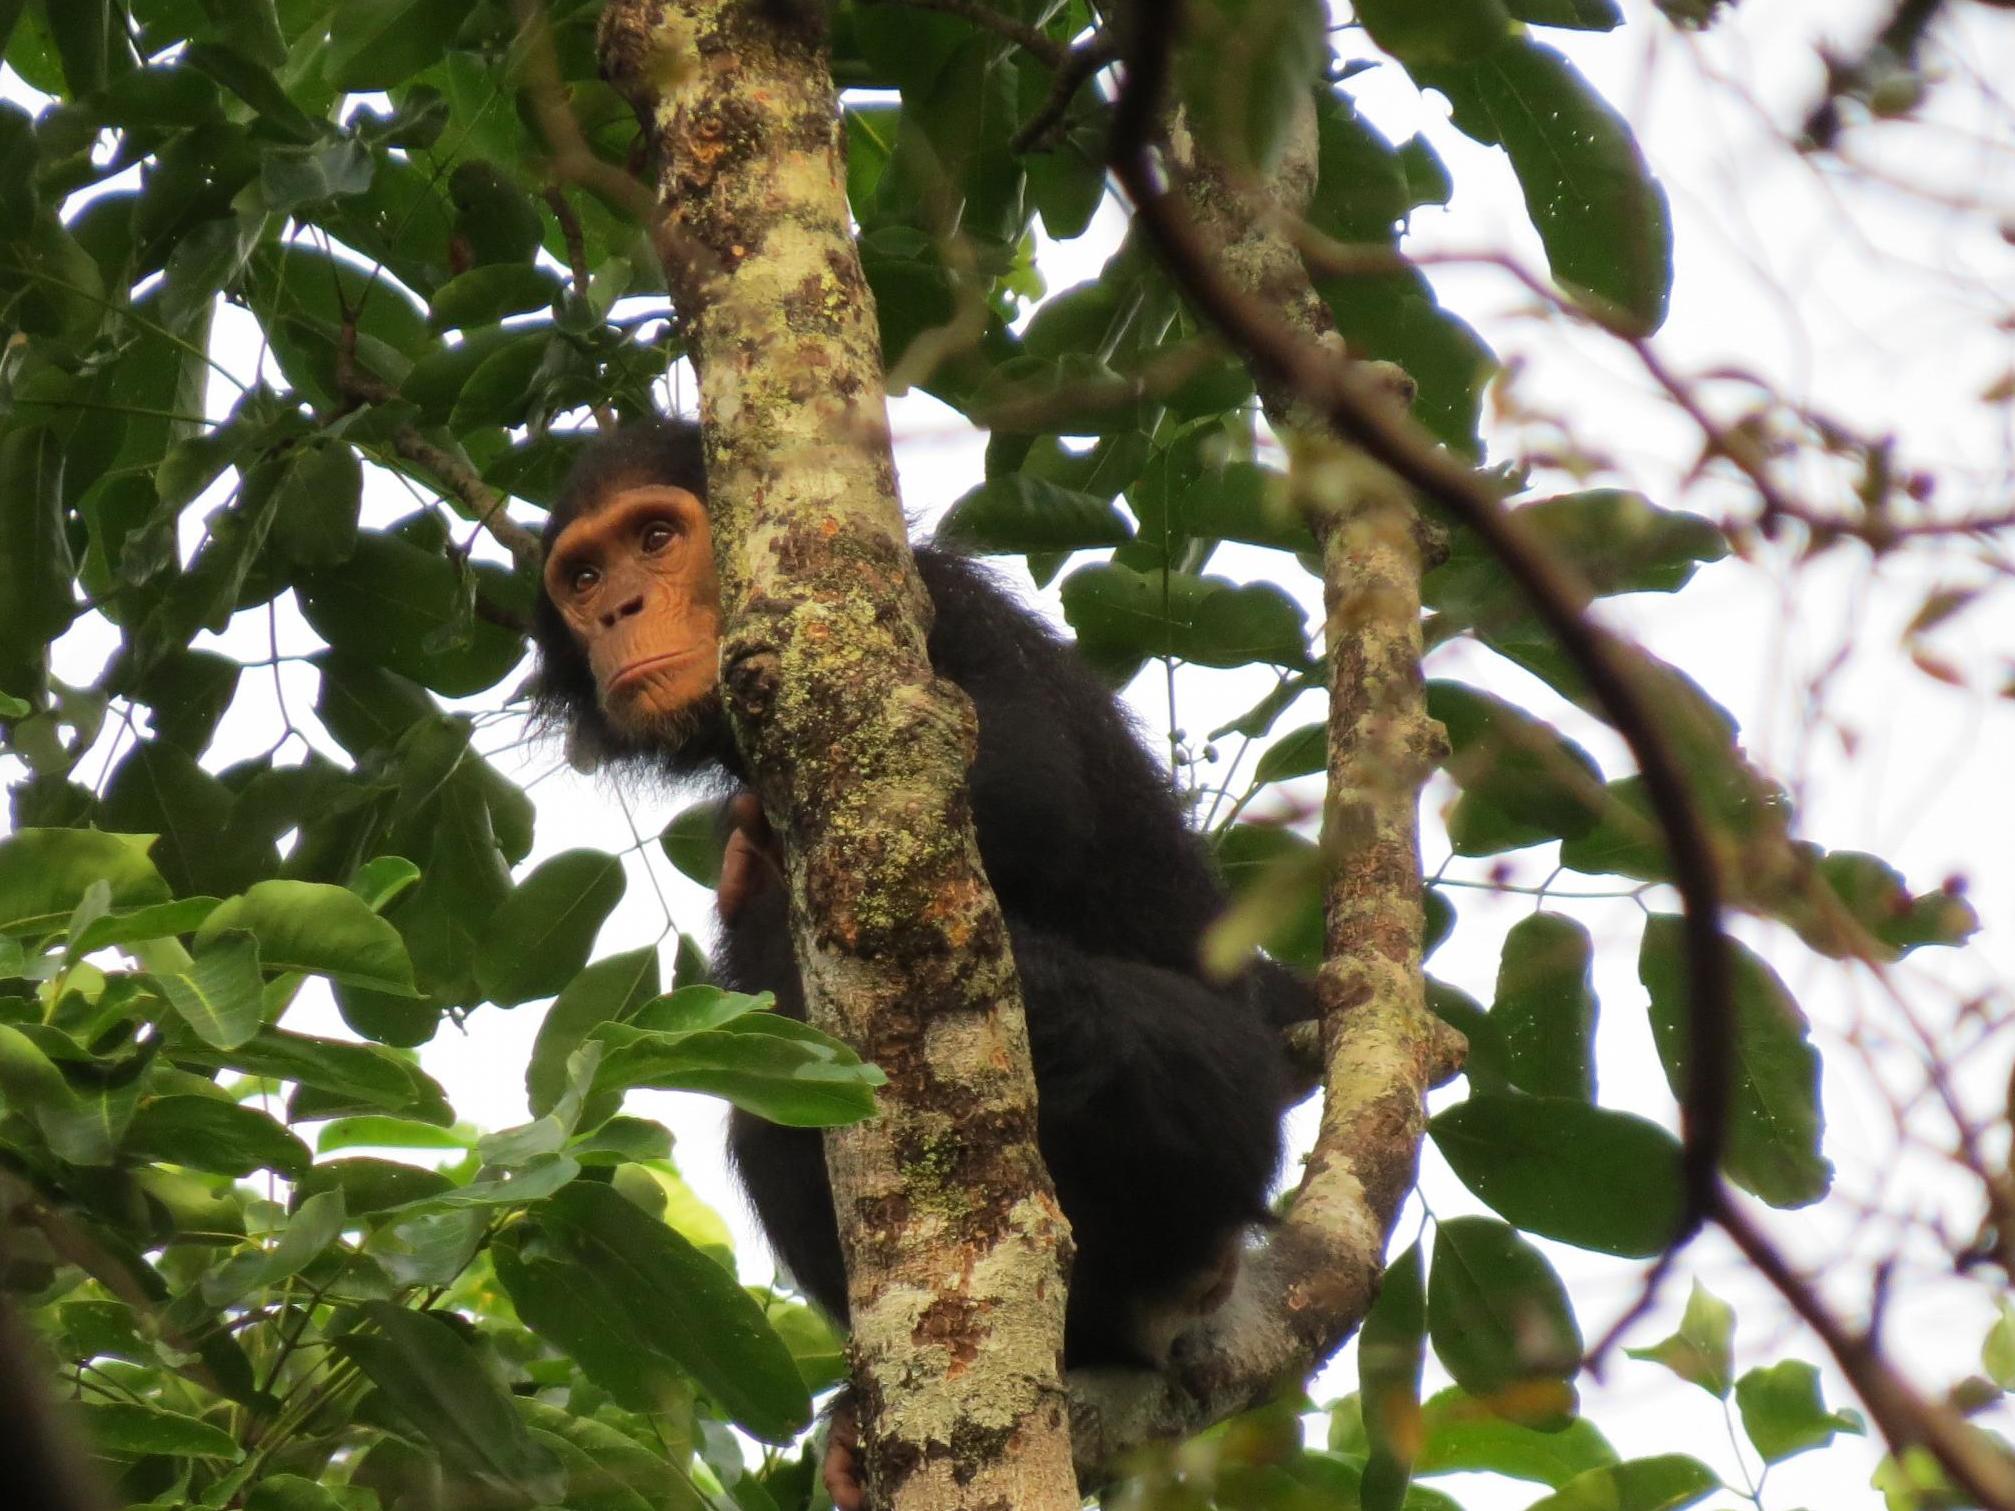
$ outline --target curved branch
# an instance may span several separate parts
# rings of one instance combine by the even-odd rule
[[[1551,554],[1478,476],[1386,404],[1379,379],[1362,364],[1338,358],[1293,331],[1265,304],[1227,282],[1191,219],[1167,190],[1152,152],[1154,125],[1167,80],[1169,39],[1181,26],[1178,0],[1166,0],[1158,25],[1135,25],[1123,58],[1128,74],[1115,110],[1111,161],[1164,265],[1184,293],[1249,361],[1262,381],[1278,385],[1392,472],[1476,531],[1524,592],[1637,760],[1651,808],[1667,839],[1684,908],[1689,987],[1689,1079],[1683,1095],[1685,1210],[1672,1246],[1684,1244],[1716,1208],[1728,1101],[1731,969],[1721,929],[1722,888],[1713,853],[1685,776],[1618,642],[1587,615],[1594,594],[1574,570]]]

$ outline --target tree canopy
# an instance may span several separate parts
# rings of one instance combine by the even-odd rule
[[[624,1102],[638,1088],[701,1093],[800,1127],[868,1118],[883,1074],[837,1039],[709,984],[703,941],[604,930],[630,882],[623,854],[534,846],[541,815],[514,765],[541,518],[586,433],[669,408],[688,334],[672,313],[633,108],[602,75],[597,0],[0,0],[0,712],[10,811],[0,846],[0,1271],[116,1504],[395,1511],[462,1505],[646,1508],[819,1506],[812,1403],[846,1373],[841,1339],[786,1287],[743,1286],[727,1230],[681,1180],[667,1129]],[[1469,1043],[1463,1077],[1434,1100],[1427,1136],[1468,1205],[1407,1225],[1356,1348],[1357,1387],[1281,1398],[1115,1480],[1112,1507],[1395,1508],[1672,1508],[1761,1494],[1737,1475],[1864,1431],[1860,1414],[1822,1390],[1819,1341],[1778,1356],[1735,1349],[1733,1311],[1697,1281],[1674,1333],[1630,1350],[1727,1405],[1744,1438],[1734,1460],[1690,1441],[1626,1460],[1579,1404],[1586,1355],[1621,1306],[1575,1294],[1557,1270],[1560,1245],[1635,1261],[1665,1255],[1689,1210],[1677,1106],[1696,1067],[1674,848],[1635,765],[1575,733],[1606,706],[1486,537],[1429,498],[1424,638],[1427,711],[1446,733],[1425,905],[1431,954],[1493,889],[1534,903],[1505,936],[1489,1002],[1428,974],[1427,1003]],[[1309,778],[1326,770],[1329,655],[1307,620],[1323,561],[1310,503],[1324,468],[1268,421],[1256,372],[1133,223],[1092,279],[1051,289],[1044,263],[1110,215],[1117,7],[1077,0],[844,0],[828,10],[855,228],[892,392],[925,392],[987,434],[983,472],[944,514],[942,534],[1053,589],[1081,653],[1117,686],[1198,667],[1264,690],[1211,728],[1158,731],[1238,901],[1207,949],[1322,965],[1324,861]],[[1231,185],[1270,183],[1312,97],[1315,153],[1291,241],[1349,354],[1405,370],[1415,421],[1592,593],[1592,619],[1795,532],[1801,550],[1891,551],[1970,526],[1939,516],[1889,445],[1767,399],[1733,420],[1674,383],[1703,461],[1750,492],[1736,520],[1643,495],[1596,453],[1487,445],[1513,400],[1489,330],[1456,314],[1408,246],[1409,220],[1464,191],[1447,146],[1458,138],[1514,177],[1543,265],[1511,266],[1550,317],[1655,365],[1675,268],[1668,198],[1624,115],[1569,59],[1574,34],[1685,35],[1722,6],[1589,0],[1194,0],[1173,50],[1171,111]],[[1866,970],[1968,940],[1980,923],[1961,892],[1803,837],[1793,790],[1750,750],[1712,688],[1635,646],[1628,666],[1680,768],[1729,906],[1759,927],[1729,941],[1723,1178],[1764,1207],[1793,1212],[1830,1198],[1820,1044],[1783,965],[1793,952]],[[427,1070],[437,1031],[546,1003],[524,1076],[528,1122],[473,1128]],[[1921,31],[1832,70],[1829,128],[1922,104]],[[1597,1024],[1633,1014],[1672,1105],[1609,1098],[1597,1080]],[[1595,939],[1574,897],[1634,898],[1635,1001],[1598,1002]],[[1966,1505],[1949,1459],[1906,1444],[1881,1481],[1895,1507]],[[1394,140],[1359,99],[1364,78],[1446,102],[1446,129]],[[718,879],[717,829],[705,804],[672,816],[656,843],[686,877]],[[2015,1328],[2005,1302],[1983,1368],[1940,1412],[1983,1408],[2015,1383]],[[278,705],[278,742],[244,757],[233,721],[271,726],[280,660],[313,664],[313,710]],[[1969,1147],[1990,1220],[1970,1262],[2001,1265],[2006,1172]],[[1816,512],[1795,480],[1795,456],[1821,454],[1852,477]],[[329,993],[347,1032],[306,1032],[298,1006]],[[1941,1019],[1922,1052],[1943,1067],[1970,1041]],[[1924,636],[1976,593],[1924,601]]]

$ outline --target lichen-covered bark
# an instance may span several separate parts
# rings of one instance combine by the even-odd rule
[[[1034,1142],[1034,1088],[1008,939],[973,843],[965,777],[976,727],[965,695],[932,675],[923,646],[929,606],[909,555],[890,451],[876,319],[848,226],[840,121],[822,34],[758,0],[610,0],[600,36],[605,73],[636,106],[658,165],[659,246],[699,374],[723,618],[722,690],[766,810],[786,841],[799,957],[815,1023],[844,1037],[889,1074],[876,1120],[828,1136],[828,1160],[848,1263],[855,1377],[862,1393],[872,1495],[882,1509],[1076,1507],[1059,1374],[1066,1231]]]
[[[1423,1092],[1459,1064],[1460,1046],[1426,1009],[1421,950],[1423,922],[1417,807],[1421,786],[1443,752],[1443,734],[1426,712],[1421,666],[1421,528],[1410,494],[1391,474],[1330,436],[1289,389],[1262,382],[1260,393],[1269,420],[1296,452],[1295,483],[1322,540],[1330,687],[1328,789],[1323,841],[1328,864],[1326,960],[1321,976],[1324,1105],[1317,1140],[1285,1219],[1251,1255],[1235,1303],[1181,1343],[1177,1378],[1148,1384],[1119,1375],[1072,1376],[1074,1450],[1088,1475],[1139,1442],[1201,1427],[1245,1408],[1321,1363],[1357,1328],[1375,1297],[1391,1226],[1414,1182],[1425,1121]],[[1170,125],[1166,142],[1188,216],[1209,240],[1224,278],[1307,338],[1344,356],[1342,343],[1285,227],[1314,188],[1316,140],[1313,102],[1300,116],[1273,179],[1260,189],[1243,189],[1198,155],[1179,118]],[[1396,404],[1409,392],[1403,373],[1389,371]]]

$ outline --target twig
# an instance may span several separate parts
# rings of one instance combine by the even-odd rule
[[[1772,1284],[1825,1345],[1895,1450],[1914,1444],[1925,1447],[1966,1494],[1986,1511],[2015,1511],[2015,1462],[1997,1451],[1989,1439],[1972,1429],[1955,1413],[1924,1398],[1884,1360],[1869,1334],[1851,1332],[1734,1201],[1723,1199],[1714,1216],[1745,1257]]]
[[[526,90],[551,157],[548,166],[555,179],[579,185],[620,209],[641,227],[647,227],[662,260],[676,259],[698,275],[719,272],[719,258],[708,248],[689,237],[682,236],[660,212],[655,193],[628,171],[597,156],[588,144],[573,113],[560,71],[545,10],[534,0],[514,0],[524,49]]]
[[[1859,58],[1848,62],[1826,55],[1827,79],[1824,94],[1808,114],[1802,132],[1812,147],[1823,150],[1833,147],[1841,127],[1839,103],[1843,96],[1859,93],[1880,82],[1883,71],[1914,68],[1919,47],[1945,0],[1898,0],[1890,18]]]
[[[1019,128],[1010,142],[1010,150],[1018,154],[1047,147],[1053,132],[1060,126],[1072,102],[1084,84],[1118,57],[1120,49],[1117,38],[1109,31],[1102,30],[1072,47],[1064,60],[1057,65],[1050,92],[1032,117]]]
[[[980,0],[865,0],[871,4],[894,4],[956,16],[1015,43],[1054,71],[1052,88],[1042,104],[1010,141],[1010,150],[1018,154],[1041,148],[1063,118],[1080,87],[1119,56],[1120,44],[1109,31],[1101,30],[1073,45],[1060,44],[1037,28],[991,8]]]
[[[962,19],[1011,41],[1055,70],[1064,68],[1072,49],[1053,40],[1038,28],[996,10],[979,0],[866,0],[871,4],[899,4],[907,8],[948,14]]]
[[[517,565],[536,573],[543,563],[543,550],[536,534],[510,517],[505,509],[509,496],[487,484],[469,464],[428,440],[416,426],[401,424],[391,432],[395,454],[429,471],[448,493],[461,502],[474,521],[511,554]],[[355,360],[355,319],[345,316],[338,345],[336,376],[338,393],[349,406],[384,403],[398,396],[391,388],[358,367]]]
[[[1382,385],[1359,364],[1334,359],[1287,328],[1272,311],[1227,283],[1185,212],[1165,190],[1150,144],[1167,77],[1169,41],[1180,25],[1179,0],[1164,0],[1157,23],[1134,25],[1123,56],[1128,74],[1114,111],[1111,163],[1173,280],[1265,379],[1280,383],[1362,449],[1477,532],[1517,582],[1633,752],[1654,813],[1666,836],[1685,910],[1690,1005],[1688,1081],[1683,1093],[1685,1207],[1671,1247],[1683,1245],[1716,1208],[1728,1102],[1731,978],[1721,927],[1721,885],[1711,847],[1681,768],[1619,645],[1584,612],[1594,595],[1578,573],[1555,557],[1477,476],[1390,408]]]
[[[570,271],[576,297],[585,302],[589,293],[591,274],[588,265],[582,226],[563,190],[557,185],[549,185],[542,196],[554,214],[567,249]],[[612,408],[604,400],[590,407],[600,431],[609,432],[617,428],[617,418]]]

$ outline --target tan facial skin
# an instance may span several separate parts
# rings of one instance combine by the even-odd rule
[[[704,505],[688,490],[655,483],[620,488],[597,509],[568,525],[553,543],[544,572],[546,589],[582,647],[596,681],[604,714],[616,727],[642,737],[676,729],[716,688],[719,629],[718,590]]]

